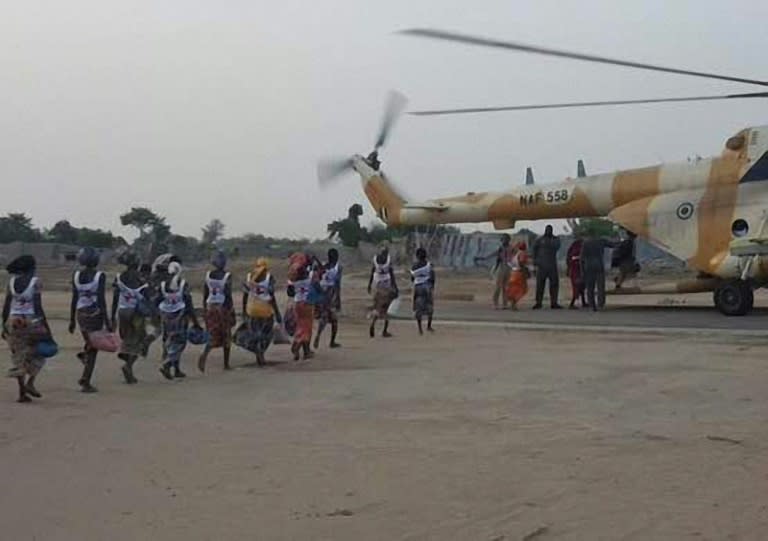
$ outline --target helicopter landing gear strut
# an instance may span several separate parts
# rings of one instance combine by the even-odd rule
[[[732,316],[744,316],[752,310],[754,303],[754,295],[752,285],[748,282],[741,280],[736,280],[722,283],[714,292],[714,303],[718,310],[725,315]]]

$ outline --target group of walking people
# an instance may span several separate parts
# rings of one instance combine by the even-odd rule
[[[621,289],[627,279],[634,277],[639,271],[635,248],[635,235],[628,230],[624,239],[620,241],[610,240],[595,234],[578,234],[567,250],[566,261],[566,270],[571,286],[571,297],[569,308],[574,309],[579,301],[582,308],[590,308],[595,311],[602,309],[605,305],[606,280],[605,251],[612,248],[611,267],[617,269],[615,281],[616,289]],[[526,242],[520,242],[513,246],[509,234],[503,234],[496,255],[496,259],[492,269],[495,285],[493,296],[493,306],[497,309],[517,309],[519,301],[527,294],[529,277],[533,274],[529,266],[529,259]],[[545,291],[548,287],[550,305],[551,309],[561,309],[559,302],[559,284],[558,253],[561,247],[560,239],[554,234],[552,226],[547,225],[543,235],[536,239],[532,248],[532,261],[535,271],[535,300],[532,310],[542,309]]]
[[[151,264],[143,264],[134,252],[128,251],[119,256],[118,261],[124,268],[113,280],[111,310],[107,306],[107,274],[99,268],[100,254],[92,248],[83,248],[78,254],[79,269],[72,275],[69,332],[81,331],[84,346],[77,356],[83,366],[78,383],[83,393],[97,393],[93,380],[98,354],[102,352],[116,353],[123,362],[121,369],[126,384],[135,384],[134,365],[139,358],[147,357],[153,341],[161,340],[161,364],[158,371],[168,380],[186,378],[180,359],[189,344],[204,346],[196,364],[201,372],[205,372],[210,352],[222,348],[224,369],[230,370],[231,347],[233,343],[253,353],[259,366],[266,365],[266,352],[272,343],[290,344],[294,360],[311,359],[320,345],[321,334],[330,326],[329,348],[341,347],[338,341],[342,272],[338,250],[329,249],[326,262],[304,252],[290,256],[286,289],[288,302],[281,312],[276,297],[276,282],[267,259],[258,258],[242,285],[241,322],[238,327],[232,275],[227,269],[227,258],[221,250],[215,253],[203,281],[203,320],[199,321],[180,258],[170,254],[161,255]],[[19,403],[42,397],[35,382],[47,359],[59,352],[42,304],[42,282],[37,275],[35,257],[24,255],[12,261],[6,268],[10,276],[2,312],[2,337],[8,341],[12,364],[7,376],[17,379]],[[400,295],[389,250],[384,246],[374,259],[368,285],[374,303],[369,334],[374,337],[377,321],[384,320],[383,337],[390,337],[389,318],[391,305]],[[413,309],[419,332],[433,330],[435,273],[424,249],[418,249],[410,274],[413,285]]]
[[[239,328],[233,333],[237,320],[233,298],[232,275],[227,269],[227,259],[223,252],[215,252],[203,283],[203,322],[198,320],[190,288],[184,276],[181,260],[169,253],[157,258],[152,265],[142,264],[134,252],[125,252],[117,260],[125,269],[114,278],[111,311],[107,307],[107,274],[99,269],[99,253],[91,248],[83,248],[78,254],[79,269],[72,276],[69,332],[74,333],[79,328],[83,338],[83,348],[76,354],[82,365],[82,373],[78,382],[82,392],[91,393],[98,391],[92,382],[99,352],[115,352],[123,362],[121,369],[126,383],[135,385],[134,364],[139,358],[147,356],[152,343],[159,338],[162,343],[160,372],[167,380],[186,378],[181,366],[181,356],[189,343],[204,346],[197,363],[199,370],[204,373],[210,351],[223,348],[224,368],[229,370],[232,341],[255,353],[258,365],[264,365],[266,351],[277,332],[281,332],[285,326],[275,298],[275,282],[266,259],[259,259],[243,284],[242,300],[243,320]],[[10,276],[2,312],[2,337],[8,341],[12,365],[7,375],[18,381],[18,402],[26,402],[42,396],[34,383],[47,359],[59,352],[42,304],[42,283],[36,272],[36,261],[31,255],[22,255],[5,267]],[[337,250],[330,250],[325,264],[302,253],[305,269],[294,273],[288,283],[288,294],[292,299],[285,313],[295,324],[293,347],[295,359],[302,350],[305,358],[311,357],[309,345],[314,317],[320,321],[314,346],[319,348],[319,337],[325,327],[331,325],[331,347],[337,347],[339,296],[341,281],[341,269]],[[307,292],[309,287],[318,289],[310,304]],[[306,279],[309,273],[317,282],[309,283]]]

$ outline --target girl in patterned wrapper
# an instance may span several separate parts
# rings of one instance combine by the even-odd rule
[[[126,266],[126,270],[116,276],[113,286],[112,316],[121,338],[121,345],[118,357],[125,362],[122,369],[126,384],[134,384],[138,382],[133,373],[133,365],[139,357],[146,357],[149,346],[156,336],[147,333],[147,320],[151,315],[150,310],[152,293],[147,278],[139,271],[140,260],[134,252],[126,252],[117,261]]]
[[[247,276],[243,288],[242,304],[243,324],[247,332],[245,333],[246,339],[244,344],[238,344],[255,353],[258,366],[266,366],[265,353],[272,342],[275,322],[282,323],[282,318],[275,297],[275,281],[269,270],[269,261],[265,258],[258,258],[253,269]]]
[[[431,263],[427,260],[427,251],[423,248],[419,248],[416,252],[417,259],[410,272],[412,281],[414,286],[413,299],[413,309],[419,332],[423,336],[423,326],[422,321],[425,315],[427,318],[427,331],[434,332],[432,325],[434,309],[434,290],[436,283],[436,278],[434,270]]]
[[[91,247],[84,247],[78,254],[78,261],[81,268],[73,274],[72,285],[72,296],[70,314],[69,332],[74,333],[78,325],[83,336],[84,342],[83,352],[76,354],[83,364],[83,372],[78,382],[83,393],[93,393],[98,391],[91,383],[98,351],[90,342],[90,334],[105,329],[111,333],[112,327],[106,307],[105,289],[106,275],[97,269],[99,262],[99,253]]]
[[[25,254],[13,260],[6,268],[11,277],[6,293],[2,315],[2,337],[8,341],[11,354],[12,366],[8,371],[7,375],[18,380],[18,402],[23,403],[32,401],[30,397],[41,398],[42,396],[35,387],[35,380],[46,361],[37,351],[37,345],[41,340],[50,339],[51,333],[42,305],[41,296],[42,284],[35,274],[36,263],[34,257]]]
[[[291,264],[289,270],[289,279],[287,291],[288,296],[293,298],[296,317],[296,329],[291,349],[295,361],[298,361],[302,352],[304,361],[311,359],[314,355],[310,347],[312,336],[314,316],[314,305],[322,295],[322,291],[320,287],[318,273],[312,268],[312,258],[305,254],[295,254],[291,258]]]
[[[181,277],[182,271],[181,263],[171,262],[168,266],[168,274],[170,279],[162,281],[160,285],[160,301],[158,307],[161,317],[166,358],[160,369],[161,374],[167,379],[182,378],[187,376],[180,368],[180,359],[187,343],[187,333],[190,321],[196,329],[201,329],[196,317],[189,287],[185,280]]]
[[[328,251],[328,262],[322,266],[322,275],[320,279],[320,285],[323,291],[322,299],[316,306],[316,316],[318,320],[318,327],[314,342],[314,348],[318,350],[320,337],[326,327],[330,322],[331,328],[330,348],[337,348],[341,346],[336,340],[338,333],[338,313],[342,307],[340,298],[341,290],[342,268],[339,262],[339,253],[334,247]]]
[[[205,323],[210,339],[198,361],[198,367],[201,372],[205,372],[206,360],[211,350],[215,348],[223,348],[224,362],[224,370],[230,370],[230,361],[232,330],[236,322],[232,296],[231,275],[226,270],[227,257],[222,251],[217,251],[212,258],[211,262],[214,268],[206,274],[204,282],[203,303],[205,310]]]
[[[374,309],[372,315],[372,319],[369,330],[369,334],[372,339],[375,335],[375,325],[378,319],[384,319],[384,325],[382,336],[386,338],[393,336],[389,333],[389,319],[388,312],[390,304],[399,296],[399,292],[396,282],[390,255],[387,247],[382,247],[378,255],[374,258],[369,280],[368,285],[368,293],[373,295]]]

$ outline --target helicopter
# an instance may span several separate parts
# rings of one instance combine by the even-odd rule
[[[396,120],[405,111],[407,102],[402,94],[390,92],[372,153],[318,162],[318,179],[324,187],[352,170],[360,176],[364,192],[378,217],[388,225],[428,225],[490,222],[497,230],[512,229],[518,220],[567,219],[605,217],[629,232],[684,261],[698,273],[697,278],[680,281],[667,287],[639,289],[633,293],[688,293],[713,292],[714,305],[725,315],[745,315],[753,309],[755,289],[768,284],[768,126],[747,127],[728,137],[719,156],[588,175],[580,164],[577,177],[553,183],[537,185],[531,180],[522,186],[505,192],[475,192],[414,202],[408,201],[382,171],[379,152],[385,144]],[[547,48],[432,29],[408,29],[399,33],[409,36],[648,70],[757,85],[768,86],[766,81],[668,67]],[[751,93],[680,97],[410,111],[411,116],[427,116],[675,102],[729,100],[768,98],[768,91]]]

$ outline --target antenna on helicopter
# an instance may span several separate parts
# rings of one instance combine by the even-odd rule
[[[529,186],[535,184],[533,171],[531,167],[526,168],[526,172],[525,185]]]
[[[583,160],[579,159],[577,163],[577,178],[583,178],[587,176],[584,163]]]

